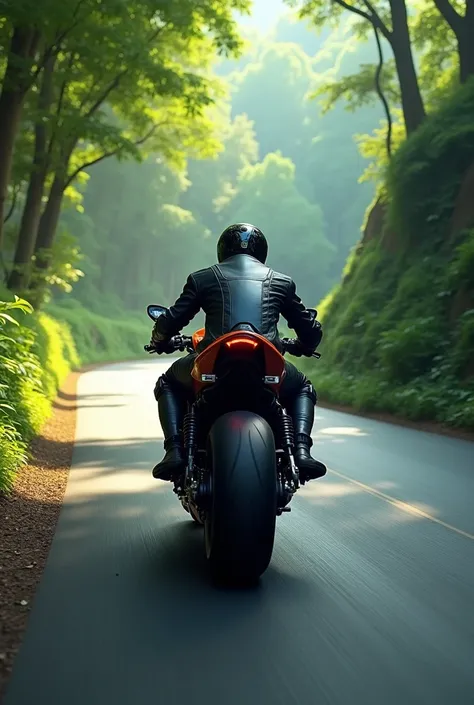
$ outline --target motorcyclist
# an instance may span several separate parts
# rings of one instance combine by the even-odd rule
[[[250,323],[281,351],[281,346],[277,326],[281,314],[298,336],[298,354],[310,357],[322,339],[321,326],[312,312],[305,308],[297,294],[295,285],[290,277],[276,272],[265,265],[268,249],[266,238],[258,228],[250,224],[240,223],[229,226],[222,232],[217,245],[218,264],[191,274],[175,304],[155,321],[151,342],[158,352],[168,352],[170,338],[180,332],[202,308],[205,314],[205,336],[197,348],[197,354],[240,322]],[[182,474],[186,465],[182,437],[182,428],[187,402],[193,395],[192,369],[196,354],[177,359],[158,380],[155,389],[160,421],[164,434],[165,457],[154,468],[153,477],[163,480],[174,480]],[[303,482],[326,475],[326,467],[309,455],[312,444],[311,434],[317,397],[310,381],[291,362],[285,361],[286,374],[280,389],[280,400],[292,417],[295,431],[295,461]]]

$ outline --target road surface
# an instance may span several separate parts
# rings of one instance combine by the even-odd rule
[[[320,409],[315,428],[315,451],[330,468],[327,477],[304,488],[293,503],[293,512],[279,518],[274,559],[259,588],[245,592],[216,590],[208,584],[202,548],[202,532],[181,509],[168,484],[154,481],[149,471],[163,452],[152,391],[155,379],[169,360],[111,366],[82,375],[79,385],[77,441],[66,497],[50,554],[4,705],[359,705],[474,705],[474,444]]]

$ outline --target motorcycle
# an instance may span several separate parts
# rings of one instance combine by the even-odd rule
[[[219,582],[252,582],[258,580],[270,564],[273,551],[277,516],[290,511],[289,503],[301,485],[293,454],[294,438],[292,419],[279,401],[279,392],[285,373],[283,354],[249,324],[243,323],[214,341],[196,357],[192,372],[195,394],[194,400],[188,404],[183,426],[183,438],[187,464],[183,477],[176,481],[174,489],[183,507],[197,523],[204,526],[205,552],[212,577]],[[205,333],[201,328],[191,336],[177,335],[171,339],[168,350],[194,353]],[[156,304],[146,307],[150,318],[155,321],[168,309]],[[281,338],[283,352],[296,352],[299,344],[296,339]],[[157,352],[151,344],[143,348],[150,353]],[[313,357],[320,358],[320,353],[313,353]]]

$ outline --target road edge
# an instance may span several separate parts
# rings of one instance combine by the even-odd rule
[[[402,417],[396,416],[387,412],[372,412],[354,409],[353,407],[328,402],[318,399],[317,407],[348,414],[361,418],[365,418],[396,426],[429,433],[436,435],[450,437],[460,440],[464,440],[474,442],[474,431],[470,431],[447,426],[436,422],[424,421],[411,421]]]

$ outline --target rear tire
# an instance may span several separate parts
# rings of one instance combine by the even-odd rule
[[[225,414],[216,421],[210,430],[208,455],[212,474],[212,506],[205,523],[206,554],[213,578],[222,583],[251,583],[258,580],[270,563],[273,550],[276,520],[277,501],[276,453],[273,433],[267,422],[259,416],[249,412],[239,411]]]

